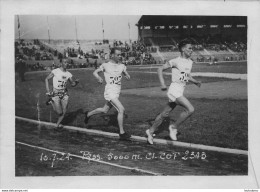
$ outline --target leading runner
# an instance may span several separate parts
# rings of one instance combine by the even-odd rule
[[[169,135],[172,140],[177,140],[177,129],[179,128],[180,124],[184,122],[187,118],[191,116],[194,111],[194,108],[190,102],[183,94],[186,84],[188,81],[193,83],[199,87],[201,86],[201,82],[194,79],[191,75],[191,71],[193,62],[190,58],[192,54],[192,43],[188,40],[184,40],[179,43],[178,47],[181,54],[182,55],[165,63],[165,64],[158,69],[158,74],[161,85],[162,92],[167,90],[163,76],[163,71],[172,68],[172,82],[170,86],[167,94],[169,101],[167,105],[161,113],[156,117],[155,121],[151,127],[146,132],[147,136],[147,140],[149,144],[153,144],[153,140],[154,132],[163,121],[167,117],[168,117],[170,112],[178,105],[183,107],[184,111],[180,115],[176,122],[169,126]]]
[[[106,83],[104,95],[104,97],[106,101],[105,105],[101,108],[98,108],[89,112],[86,112],[85,123],[87,124],[90,117],[97,114],[102,113],[106,113],[113,107],[115,107],[118,112],[117,118],[119,127],[119,132],[120,140],[128,140],[131,136],[131,135],[125,132],[123,126],[123,121],[125,110],[123,106],[119,100],[119,97],[121,89],[121,85],[122,73],[128,81],[129,79],[130,81],[130,76],[126,70],[126,66],[120,62],[121,55],[121,51],[114,48],[112,48],[110,52],[110,58],[111,58],[107,63],[103,63],[99,68],[95,70],[93,74],[98,81],[98,82],[102,84],[103,83],[103,79],[99,76],[98,72],[104,72],[104,75]]]
[[[45,82],[47,94],[50,98],[49,99],[46,103],[47,105],[51,104],[52,105],[54,110],[58,115],[59,116],[56,124],[56,128],[55,129],[59,131],[63,128],[63,125],[61,125],[62,120],[63,120],[66,113],[68,104],[69,98],[67,87],[67,81],[69,81],[70,82],[72,87],[75,87],[79,82],[78,78],[74,81],[72,78],[72,74],[68,71],[67,70],[68,61],[67,59],[63,59],[63,61],[60,67],[51,71],[51,73],[46,77]],[[49,79],[50,79],[53,78],[53,90],[54,91],[50,92],[49,83]]]

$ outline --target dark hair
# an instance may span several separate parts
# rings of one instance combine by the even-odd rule
[[[181,40],[179,43],[178,48],[180,52],[182,52],[182,48],[188,44],[192,44],[192,42],[188,39],[184,39],[185,40]]]
[[[62,62],[60,63],[64,63],[66,60],[69,65],[70,61],[74,62],[72,61],[74,60],[69,60],[69,58],[64,57],[63,59],[62,57]]]
[[[110,53],[110,55],[115,54],[115,48],[111,48]]]
[[[120,51],[121,53],[121,50],[116,48],[111,48],[110,52],[110,56],[111,55],[116,53],[116,51]]]

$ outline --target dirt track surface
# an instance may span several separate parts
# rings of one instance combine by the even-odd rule
[[[227,81],[219,82],[207,83],[203,84],[200,88],[194,85],[187,85],[185,90],[184,95],[189,98],[198,98],[219,99],[247,99],[247,81],[245,80],[239,80],[235,81]],[[122,90],[122,94],[138,95],[142,96],[155,97],[166,97],[167,91],[162,91],[161,92],[160,87],[151,87],[153,88],[148,88],[132,89]]]
[[[60,132],[56,132],[48,126],[41,125],[41,126],[21,121],[16,121],[16,141],[17,141],[40,147],[77,155],[82,156],[82,151],[86,152],[90,158],[94,158],[94,155],[99,156],[99,159],[103,161],[129,167],[137,168],[165,175],[247,175],[248,171],[247,166],[248,163],[247,156],[201,150],[175,146],[163,145],[150,145],[144,142],[132,141],[121,141],[117,138],[105,137],[101,135],[95,135],[67,130]],[[71,157],[71,159],[53,160],[54,156],[61,158],[61,155],[54,152],[47,152],[43,150],[16,144],[16,176],[63,176],[112,175],[142,175],[125,169],[87,161],[80,158]],[[41,160],[43,156],[47,156],[49,160]],[[120,159],[119,156],[125,157]],[[143,175],[151,175],[144,173]]]

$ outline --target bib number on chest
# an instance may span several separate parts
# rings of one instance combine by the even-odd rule
[[[65,88],[66,88],[66,86],[67,82],[65,81],[58,80],[58,87],[62,89]]]
[[[122,77],[120,74],[120,76],[110,77],[110,84],[114,84],[121,85],[121,81]]]
[[[179,80],[183,82],[188,82],[188,74],[184,72],[181,72],[181,74]]]

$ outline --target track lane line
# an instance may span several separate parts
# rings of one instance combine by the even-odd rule
[[[212,151],[229,153],[234,154],[244,155],[248,155],[248,151],[246,150],[234,149],[228,148],[224,148],[199,144],[187,143],[178,141],[174,141],[162,139],[158,139],[154,138],[154,143],[162,144],[167,145],[183,147],[196,148],[196,149],[207,150]],[[90,130],[78,127],[72,126],[64,126],[64,130],[65,129],[84,132],[93,134],[102,135],[113,137],[119,137],[119,134],[106,132],[102,131],[94,130]],[[14,118],[21,120],[37,124],[41,123],[42,124],[51,126],[55,127],[55,124],[53,123],[35,120],[17,116]],[[147,142],[147,138],[146,137],[136,136],[132,135],[131,138],[133,140],[145,142]]]

